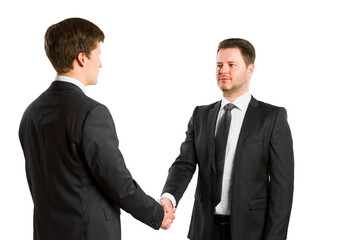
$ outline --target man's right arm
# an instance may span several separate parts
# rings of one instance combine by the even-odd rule
[[[181,145],[180,150],[180,154],[172,165],[169,170],[168,176],[164,187],[162,196],[165,197],[164,193],[171,194],[175,198],[174,208],[176,207],[184,193],[196,169],[197,161],[196,153],[195,149],[194,128],[194,123],[196,115],[197,108],[195,108],[194,112],[189,122],[185,140]]]
[[[81,144],[81,148],[84,155],[84,159],[101,190],[114,204],[128,212],[134,217],[153,228],[158,229],[162,224],[165,214],[161,205],[152,198],[144,193],[140,187],[132,177],[126,166],[122,155],[118,148],[118,141],[113,120],[107,108],[103,105],[98,105],[89,111],[84,123]]]

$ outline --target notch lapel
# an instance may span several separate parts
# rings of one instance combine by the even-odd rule
[[[208,153],[209,159],[211,162],[211,167],[215,172],[214,148],[215,150],[214,144],[215,138],[215,134],[216,122],[220,108],[221,104],[221,101],[218,102],[213,105],[213,108],[210,109],[207,120],[207,138],[206,136],[207,141]]]
[[[241,129],[239,138],[237,146],[237,152],[239,146],[243,141],[250,133],[253,128],[254,124],[255,125],[259,110],[258,105],[259,107],[258,101],[252,96],[250,101],[246,112],[245,115]]]

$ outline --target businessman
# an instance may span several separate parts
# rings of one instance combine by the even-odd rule
[[[181,146],[179,155],[170,168],[161,199],[162,203],[169,211],[178,204],[191,179],[198,165],[198,177],[192,216],[188,238],[194,240],[220,239],[247,240],[286,240],[292,203],[294,174],[294,165],[292,139],[288,123],[286,110],[257,100],[250,94],[249,89],[250,80],[254,70],[255,50],[251,43],[243,39],[227,39],[219,43],[216,60],[216,77],[218,85],[223,94],[222,100],[209,105],[196,107],[189,122],[185,140]]]
[[[173,211],[165,212],[162,206],[151,197],[147,196],[132,177],[126,166],[121,153],[118,148],[118,141],[113,120],[108,109],[103,105],[86,96],[85,91],[85,85],[96,85],[98,72],[102,65],[99,56],[101,52],[100,43],[104,41],[104,34],[97,26],[86,20],[78,18],[69,18],[49,27],[45,35],[45,51],[57,73],[56,77],[48,89],[29,105],[24,114],[20,123],[19,136],[25,158],[27,179],[34,205],[34,216],[33,220],[34,232],[33,240],[116,240],[121,239],[120,217],[120,208],[128,212],[137,219],[155,229],[168,228],[174,218]]]

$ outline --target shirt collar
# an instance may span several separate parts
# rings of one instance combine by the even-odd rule
[[[246,110],[249,103],[251,99],[251,95],[249,91],[244,94],[240,96],[235,100],[232,102],[236,107],[242,111]],[[223,96],[221,103],[221,109],[220,107],[221,111],[225,105],[231,102],[224,97]]]
[[[86,93],[86,89],[84,84],[78,80],[74,78],[65,76],[61,76],[57,75],[55,79],[55,81],[61,81],[71,83],[77,86],[85,93]]]

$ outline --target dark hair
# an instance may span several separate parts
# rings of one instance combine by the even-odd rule
[[[218,46],[217,53],[221,50],[219,49],[234,48],[238,48],[240,51],[242,55],[247,66],[251,65],[249,64],[254,64],[256,55],[255,53],[255,49],[252,44],[248,41],[244,39],[238,38],[229,38],[231,39],[226,39],[220,42]]]
[[[73,69],[73,62],[78,54],[82,52],[89,58],[91,51],[96,48],[98,42],[103,42],[105,37],[103,32],[94,24],[87,20],[79,18],[70,18],[62,21],[49,27],[45,33],[44,42],[46,54],[58,74],[65,73]]]

